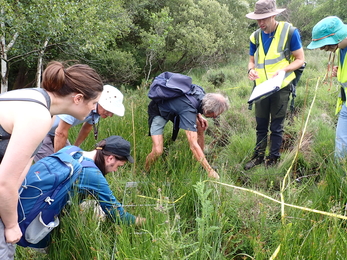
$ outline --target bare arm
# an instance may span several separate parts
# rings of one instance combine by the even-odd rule
[[[68,136],[69,129],[70,129],[72,125],[69,124],[62,120],[60,120],[59,124],[56,130],[55,129],[54,147],[54,152],[56,152],[65,147]]]
[[[93,125],[86,122],[82,125],[82,126],[80,130],[78,135],[74,144],[76,146],[80,146],[83,141],[85,140],[92,129],[93,127]]]
[[[249,58],[248,69],[248,76],[251,81],[252,79],[252,81],[257,79],[258,78],[259,78],[257,71],[255,69],[255,65],[254,56],[250,56]]]
[[[204,119],[200,113],[199,115],[198,113],[196,122],[197,126],[197,141],[202,151],[204,151],[204,133],[206,130],[208,126],[208,122],[205,118]]]
[[[18,190],[32,162],[32,156],[35,150],[50,129],[51,119],[49,112],[43,106],[28,102],[28,103],[21,106],[11,106],[9,110],[10,118],[2,118],[12,124],[4,124],[6,130],[11,134],[11,138],[7,147],[4,157],[0,166],[0,196],[1,200],[0,207],[0,215],[5,227],[5,236],[8,243],[17,243],[22,235],[18,225],[17,209],[18,195]]]
[[[187,137],[190,147],[190,148],[193,153],[193,154],[197,161],[199,161],[204,168],[208,173],[208,177],[219,179],[219,175],[214,171],[207,161],[203,151],[198,143],[197,138],[198,140],[198,136],[197,132],[187,130],[185,131],[187,136]]]

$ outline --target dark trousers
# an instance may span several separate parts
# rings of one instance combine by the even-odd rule
[[[260,156],[265,156],[265,153],[268,141],[268,133],[270,129],[270,145],[269,156],[277,158],[280,157],[280,150],[282,143],[283,129],[284,121],[289,101],[290,91],[289,85],[279,91],[265,98],[259,100],[255,102],[255,106],[256,122],[257,123],[256,130],[257,140],[255,150],[255,155]]]

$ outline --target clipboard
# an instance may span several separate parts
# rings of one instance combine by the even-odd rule
[[[268,96],[280,90],[285,75],[285,71],[280,71],[278,75],[254,87],[254,88],[248,101],[249,104],[261,98],[261,97]]]

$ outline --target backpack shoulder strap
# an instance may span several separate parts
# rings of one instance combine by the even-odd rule
[[[259,46],[259,35],[261,31],[262,30],[258,29],[254,32],[255,43],[256,47],[257,50]]]
[[[46,105],[39,101],[31,98],[1,98],[0,96],[0,101],[24,101],[37,103],[44,106],[45,107],[49,110],[50,110],[51,102],[51,100],[48,94],[44,89],[38,88],[32,88],[32,90],[35,90],[41,93],[45,98],[47,105]]]
[[[50,110],[51,104],[51,99],[46,90],[42,88],[33,88],[33,90],[40,92],[45,98],[47,105],[47,109]]]
[[[82,166],[83,167],[98,168],[93,161],[87,160],[86,161],[82,155],[79,159],[77,159]],[[79,147],[75,146],[72,146],[64,152],[67,154],[72,155],[77,152],[81,151],[83,150]]]
[[[290,61],[291,52],[290,49],[290,44],[292,37],[293,34],[296,28],[297,27],[291,26],[289,28],[287,40],[285,44],[284,51],[285,58],[289,61]]]
[[[82,160],[81,164],[83,168],[98,168],[95,164],[94,162],[87,160]]]

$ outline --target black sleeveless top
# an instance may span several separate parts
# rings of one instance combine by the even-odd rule
[[[42,105],[48,109],[49,111],[51,104],[51,100],[48,94],[44,89],[40,88],[34,88],[30,90],[33,90],[38,91],[44,96],[46,100],[47,106],[41,102],[37,100],[29,98],[2,98],[0,94],[0,102],[5,101],[23,101],[34,102]],[[2,126],[0,124],[0,163],[1,163],[10,139],[11,138],[11,134],[10,134],[4,130]],[[37,152],[41,145],[41,143],[38,148],[34,151],[33,157]]]

